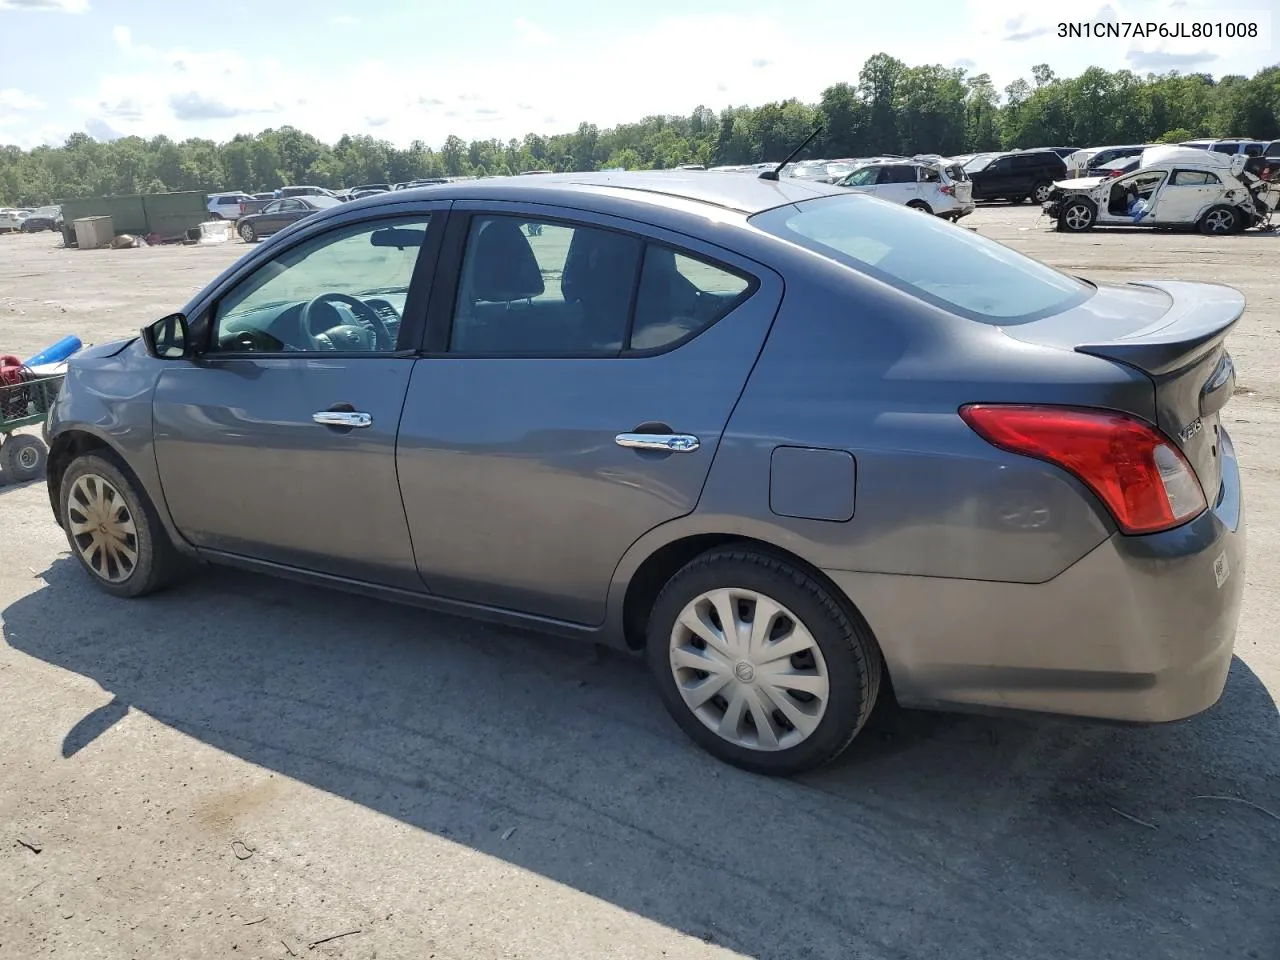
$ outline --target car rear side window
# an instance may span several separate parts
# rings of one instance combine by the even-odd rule
[[[494,356],[617,356],[624,346],[644,241],[635,236],[586,226],[535,221],[509,216],[477,216],[472,220],[455,307],[450,352]]]
[[[809,200],[756,214],[750,221],[759,228],[822,255],[958,315],[980,322],[1003,325],[1027,322],[1062,311],[1086,300],[1094,292],[1091,286],[976,233],[930,217],[921,217],[908,207],[879,203],[857,193]]]
[[[1221,182],[1217,175],[1209,171],[1175,170],[1170,181],[1171,185],[1182,186],[1200,186],[1220,184]]]
[[[634,351],[660,350],[692,337],[713,324],[733,309],[750,293],[751,281],[725,268],[686,255],[664,245],[650,242],[646,248],[636,303],[629,348]]]

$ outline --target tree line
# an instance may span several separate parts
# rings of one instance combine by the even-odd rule
[[[222,144],[199,137],[177,142],[163,135],[148,139],[132,136],[104,143],[78,132],[59,147],[0,147],[0,205],[34,205],[87,196],[193,190],[270,190],[291,183],[337,188],[426,177],[505,175],[531,170],[580,171],[612,167],[669,168],[684,163],[739,164],[782,159],[820,123],[824,130],[807,151],[807,156],[846,157],[930,152],[946,155],[1013,148],[1175,141],[1207,136],[1275,137],[1280,123],[1280,64],[1253,75],[1147,74],[1090,68],[1073,78],[1058,78],[1047,65],[1033,66],[1030,79],[1018,79],[998,92],[988,75],[935,65],[910,66],[882,52],[867,59],[855,83],[841,82],[826,89],[816,105],[795,100],[714,110],[701,105],[688,116],[653,116],[604,130],[584,121],[573,133],[465,142],[452,135],[436,150],[417,139],[404,149],[367,135],[343,136],[332,146],[290,126],[237,136]]]

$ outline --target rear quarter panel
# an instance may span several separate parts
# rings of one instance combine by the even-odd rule
[[[960,318],[805,251],[786,266],[787,292],[766,345],[729,424],[698,509],[698,524],[762,538],[786,547],[822,569],[1033,583],[1048,581],[1106,539],[1115,528],[1092,494],[1070,475],[1051,465],[992,448],[965,425],[957,411],[966,401],[1035,401],[1051,403],[1084,403],[1138,410],[1152,403],[1150,386],[1138,372],[1066,350],[1030,346],[1006,336],[997,328]],[[842,521],[797,519],[776,515],[770,507],[771,457],[779,445],[847,451],[857,462],[852,518]]]

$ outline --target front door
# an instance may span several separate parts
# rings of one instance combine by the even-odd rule
[[[1155,222],[1162,194],[1161,188],[1167,178],[1167,171],[1158,169],[1145,169],[1117,179],[1113,182],[1105,185],[1105,202],[1098,204],[1097,223],[1122,223],[1126,224]],[[1133,205],[1139,202],[1145,205],[1145,213]]]
[[[420,589],[396,475],[395,450],[400,414],[415,360],[399,341],[420,336],[424,273],[429,276],[428,213],[340,225],[307,237],[247,271],[208,308],[206,348],[195,361],[174,363],[161,376],[153,399],[155,450],[166,502],[178,531],[197,547],[345,577]]]
[[[628,233],[636,224],[564,210],[564,218],[518,209],[499,216],[476,203],[456,240],[464,245],[456,298],[450,298],[437,351],[414,367],[402,423],[398,461],[401,486],[419,569],[432,594],[584,624],[602,623],[610,578],[626,550],[648,530],[694,510],[727,421],[750,372],[781,300],[781,278],[761,266],[677,235]]]

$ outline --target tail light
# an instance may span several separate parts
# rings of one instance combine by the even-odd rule
[[[239,212],[242,217],[245,213],[245,208],[246,206],[244,201],[241,201],[239,205]]]
[[[959,410],[961,418],[986,441],[1006,451],[1050,462],[1073,474],[1100,498],[1125,534],[1148,534],[1176,527],[1204,511],[1208,505],[1198,478],[1180,450],[1156,428],[1143,420],[1113,411],[1085,408],[1035,405],[969,404]]]
[[[950,196],[954,196],[954,187],[950,185],[941,185],[939,189],[941,193]]]

